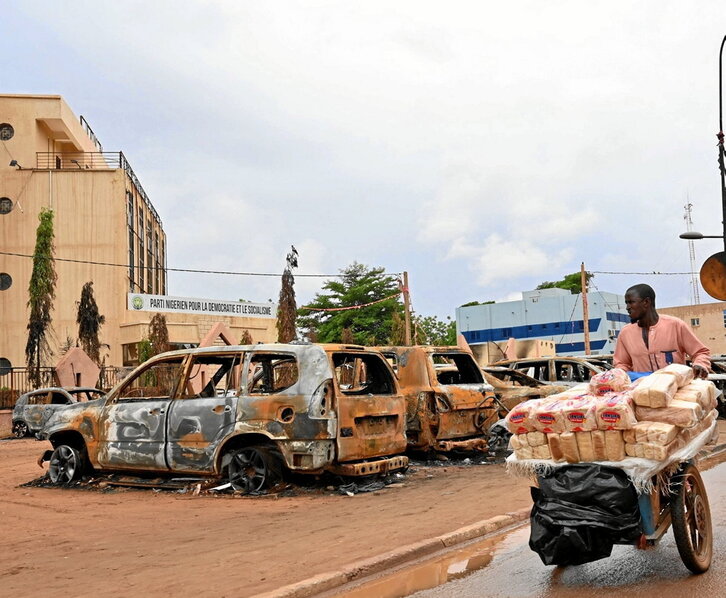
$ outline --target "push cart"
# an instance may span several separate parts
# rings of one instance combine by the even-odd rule
[[[713,552],[711,514],[704,484],[694,460],[672,464],[651,478],[650,492],[638,492],[623,470],[594,463],[582,463],[553,468],[536,476],[539,484],[531,490],[535,503],[532,511],[530,546],[546,564],[559,566],[582,564],[610,556],[613,544],[630,544],[642,549],[655,545],[672,525],[678,551],[685,566],[695,574],[709,570]]]

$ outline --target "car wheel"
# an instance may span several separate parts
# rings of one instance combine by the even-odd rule
[[[50,459],[48,472],[51,482],[58,485],[67,485],[80,478],[82,472],[84,467],[84,458],[80,451],[75,448],[68,445],[59,445],[53,452]]]
[[[12,429],[13,434],[16,438],[20,438],[24,437],[28,435],[28,428],[27,424],[23,421],[14,422]]]
[[[264,446],[251,446],[231,450],[228,468],[228,479],[233,489],[247,493],[260,491],[274,486],[282,477],[282,462],[281,457],[275,448]]]

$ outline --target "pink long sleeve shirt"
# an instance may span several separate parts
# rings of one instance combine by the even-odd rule
[[[614,366],[628,371],[645,372],[653,372],[671,363],[685,364],[686,355],[690,356],[693,365],[700,365],[710,372],[710,350],[695,336],[690,328],[679,318],[660,314],[658,322],[648,330],[649,347],[645,345],[642,335],[642,328],[636,323],[626,325],[619,333],[614,355]]]

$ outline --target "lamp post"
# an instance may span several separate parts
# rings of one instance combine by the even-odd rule
[[[724,240],[724,251],[718,252],[709,257],[702,266],[700,272],[701,286],[713,297],[720,300],[726,300],[726,169],[724,145],[723,118],[722,98],[723,50],[726,43],[725,35],[720,46],[719,59],[719,130],[717,134],[718,144],[718,161],[721,184],[722,214],[722,235],[704,235],[695,231],[688,231],[680,235],[680,238],[688,240],[698,240],[706,238],[719,238]]]

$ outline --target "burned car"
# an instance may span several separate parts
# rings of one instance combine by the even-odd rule
[[[363,476],[397,470],[407,467],[405,429],[405,401],[398,389],[391,367],[381,355],[358,346],[298,344],[261,344],[246,346],[234,346],[188,349],[161,354],[142,364],[100,400],[73,405],[51,416],[40,435],[51,441],[54,451],[47,451],[40,460],[49,460],[49,476],[54,483],[70,483],[87,468],[110,472],[169,473],[226,479],[235,490],[257,491],[274,485],[286,471],[312,474],[327,471],[346,476]]]
[[[388,359],[395,371],[407,403],[406,430],[409,448],[413,450],[433,450],[440,451],[463,450],[488,450],[487,433],[488,427],[499,419],[499,409],[496,404],[492,386],[486,382],[471,353],[455,347],[412,346],[408,347],[380,347],[376,348]]]
[[[482,370],[486,381],[492,385],[495,394],[504,406],[508,410],[525,400],[541,398],[562,392],[567,389],[564,385],[552,384],[540,381],[516,369],[498,366],[483,366]]]
[[[78,402],[85,402],[97,399],[103,396],[103,392],[95,388],[89,387],[72,387],[68,388],[56,387],[49,387],[31,391],[20,396],[17,400],[12,413],[12,431],[14,436],[18,438],[33,434],[37,434],[55,411]]]
[[[589,381],[592,376],[609,368],[596,365],[583,358],[558,356],[551,357],[527,358],[499,361],[490,365],[517,369],[538,380],[565,386],[572,386]]]

